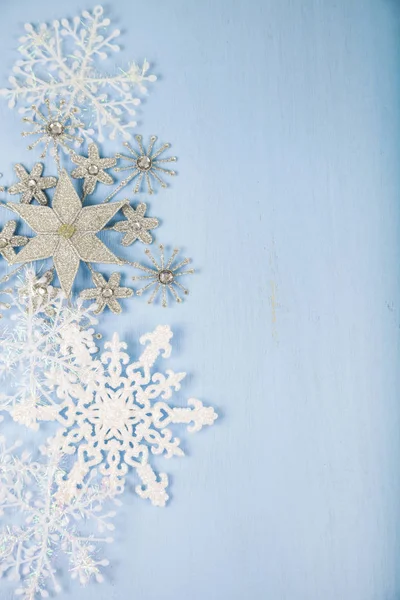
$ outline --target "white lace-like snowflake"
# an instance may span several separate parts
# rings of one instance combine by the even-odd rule
[[[152,373],[152,368],[159,357],[168,358],[171,352],[170,340],[173,334],[168,326],[158,326],[155,331],[140,337],[140,343],[146,346],[138,360],[133,362],[125,351],[128,346],[115,333],[110,341],[105,343],[100,366],[92,371],[92,377],[78,382],[71,379],[68,373],[61,379],[59,373],[47,372],[49,387],[53,387],[61,401],[56,419],[63,426],[49,443],[50,452],[55,448],[66,454],[76,454],[76,462],[67,476],[64,487],[60,486],[60,497],[70,501],[93,467],[99,465],[99,469],[109,487],[117,492],[123,491],[125,476],[129,467],[134,467],[141,482],[135,489],[141,498],[147,498],[156,506],[164,506],[168,498],[167,492],[168,478],[165,473],[157,475],[149,463],[149,452],[156,454],[165,454],[166,458],[183,455],[179,438],[174,437],[169,424],[187,424],[189,432],[200,431],[203,426],[212,425],[217,416],[212,408],[203,406],[201,401],[191,398],[185,408],[171,407],[166,401],[178,390],[185,373],[175,373],[168,369],[165,375],[159,372]]]
[[[15,594],[26,600],[50,597],[49,589],[56,593],[61,591],[56,565],[60,552],[66,557],[72,578],[78,578],[83,585],[93,577],[99,582],[103,581],[101,569],[109,564],[108,560],[100,557],[98,546],[113,541],[108,533],[114,529],[111,520],[115,513],[104,509],[104,504],[113,498],[112,491],[95,483],[96,472],[92,472],[91,476],[79,490],[71,502],[61,502],[57,495],[58,485],[66,473],[60,466],[60,455],[56,453],[47,461],[36,462],[31,460],[29,453],[23,452],[20,456],[14,452],[19,443],[7,449],[4,438],[0,438],[0,516],[7,516],[7,524],[0,532],[0,575],[18,583]]]
[[[48,291],[37,287],[42,279],[37,277],[33,269],[28,268],[23,279],[15,290],[8,294],[10,309],[14,309],[11,322],[5,328],[0,338],[0,379],[3,383],[2,390],[6,385],[7,393],[0,392],[0,411],[7,411],[15,421],[34,429],[38,429],[38,422],[43,419],[53,420],[58,411],[58,404],[49,391],[45,374],[46,369],[50,369],[55,376],[65,377],[68,372],[71,378],[85,376],[87,370],[91,371],[96,368],[96,362],[92,359],[97,350],[95,333],[92,326],[97,322],[90,311],[84,307],[79,300],[74,304],[66,302],[63,292],[46,283]]]
[[[9,106],[13,107],[18,103],[26,104],[21,112],[30,112],[32,103],[38,107],[44,104],[46,98],[54,99],[62,97],[66,100],[69,109],[80,108],[82,117],[86,115],[86,124],[91,126],[97,134],[97,139],[103,142],[105,130],[111,140],[119,133],[126,139],[130,138],[130,130],[137,124],[131,118],[140,102],[139,98],[132,96],[135,88],[143,95],[146,91],[146,82],[155,82],[156,76],[148,73],[149,63],[145,60],[141,68],[133,63],[125,70],[121,69],[114,75],[102,76],[98,69],[99,62],[106,59],[120,48],[114,41],[121,35],[119,30],[107,31],[111,21],[103,16],[104,11],[101,6],[97,6],[91,11],[83,11],[81,16],[70,19],[55,20],[51,25],[43,24],[37,25],[25,24],[25,34],[20,40],[19,51],[22,57],[14,64],[13,75],[9,77],[11,88],[0,90],[0,94],[8,98]],[[86,137],[90,137],[91,133],[90,129],[82,132]]]
[[[179,438],[175,437],[169,425],[186,424],[189,432],[200,431],[203,426],[212,424],[217,417],[212,407],[204,407],[201,401],[191,398],[186,407],[173,407],[167,402],[180,387],[185,374],[167,370],[165,374],[153,371],[156,360],[170,357],[172,332],[168,326],[158,326],[155,331],[141,337],[140,342],[145,348],[137,361],[132,361],[126,352],[127,344],[120,341],[116,332],[104,346],[104,351],[98,356],[96,344],[97,337],[92,326],[95,322],[90,312],[77,303],[68,303],[61,292],[43,294],[43,304],[38,303],[37,294],[38,281],[33,271],[29,271],[21,287],[23,293],[12,294],[12,303],[17,310],[13,329],[5,332],[0,341],[0,376],[11,389],[0,395],[0,411],[5,411],[17,422],[34,429],[38,428],[40,421],[49,421],[61,426],[46,444],[50,458],[55,453],[75,455],[75,462],[57,491],[58,498],[64,502],[71,501],[94,467],[98,466],[105,485],[116,493],[122,492],[129,466],[135,468],[141,483],[135,488],[139,496],[150,499],[154,505],[164,506],[168,497],[166,490],[169,478],[163,473],[157,476],[150,464],[150,454],[164,454],[168,458],[183,455]],[[32,294],[27,293],[31,284]]]

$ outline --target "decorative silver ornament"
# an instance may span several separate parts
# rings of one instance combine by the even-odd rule
[[[148,248],[145,252],[153,264],[155,269],[144,266],[136,262],[131,263],[132,266],[150,274],[143,276],[136,276],[132,277],[133,281],[144,280],[149,280],[149,283],[135,293],[140,296],[152,286],[156,286],[147,302],[151,304],[160,292],[162,295],[162,306],[167,307],[167,289],[171,292],[173,296],[178,303],[183,302],[175,288],[176,287],[182,290],[185,295],[189,295],[189,291],[180,284],[177,280],[178,277],[194,273],[194,269],[183,271],[178,270],[191,262],[187,257],[176,265],[173,264],[180,249],[175,248],[169,260],[165,264],[164,255],[164,246],[160,243],[160,265],[155,259]]]
[[[91,194],[93,192],[98,181],[106,185],[112,185],[114,181],[113,178],[104,170],[114,167],[117,162],[116,158],[100,158],[99,151],[95,143],[91,143],[88,147],[88,157],[82,156],[75,153],[76,152],[71,153],[71,158],[72,162],[79,166],[71,172],[72,178],[79,179],[84,178],[83,192],[85,196]]]
[[[148,206],[144,203],[140,203],[135,209],[128,204],[122,207],[122,212],[127,220],[118,222],[113,225],[111,229],[125,234],[122,240],[122,245],[127,246],[131,245],[134,241],[138,239],[145,244],[150,244],[154,240],[148,230],[158,227],[159,223],[158,219],[154,218],[148,218],[144,217]]]
[[[80,298],[87,300],[92,299],[96,301],[96,308],[94,311],[95,314],[100,314],[107,305],[114,314],[119,314],[123,311],[117,299],[127,298],[133,295],[133,290],[129,288],[120,286],[121,275],[115,272],[110,276],[108,281],[99,273],[91,269],[93,281],[96,287],[83,290],[80,294]]]
[[[49,147],[52,146],[53,155],[60,170],[59,155],[59,149],[62,148],[70,154],[71,148],[68,143],[74,142],[80,145],[83,141],[83,137],[75,135],[75,131],[83,127],[83,124],[74,117],[79,110],[75,108],[65,109],[65,100],[61,100],[58,106],[52,107],[48,98],[44,101],[47,108],[47,116],[33,104],[32,109],[36,118],[24,117],[22,121],[32,124],[35,128],[31,131],[21,133],[24,137],[32,135],[39,135],[38,139],[28,146],[29,151],[34,148],[41,142],[44,142],[45,147],[39,158],[45,158]]]
[[[175,156],[162,159],[157,158],[172,145],[165,143],[157,150],[153,152],[153,147],[157,139],[155,135],[151,136],[149,145],[146,151],[142,145],[142,135],[135,135],[139,150],[134,149],[128,142],[124,142],[124,146],[128,149],[132,156],[127,156],[117,153],[115,157],[129,162],[128,166],[122,167],[117,167],[114,171],[119,172],[129,170],[133,172],[120,183],[117,187],[103,202],[107,202],[122,189],[132,180],[137,177],[136,185],[133,190],[135,194],[140,191],[142,180],[145,179],[147,186],[147,190],[150,195],[154,193],[151,183],[151,177],[159,183],[164,189],[168,186],[159,175],[159,173],[166,175],[173,176],[177,175],[175,171],[162,168],[159,164],[171,162],[176,162],[177,158]]]
[[[20,181],[17,183],[9,187],[7,191],[11,194],[22,194],[21,199],[21,203],[29,204],[34,198],[42,205],[47,205],[47,198],[43,190],[55,187],[57,183],[57,178],[53,177],[42,177],[43,168],[43,164],[37,162],[29,174],[21,164],[16,164],[14,169]]]
[[[14,235],[17,225],[16,221],[12,220],[6,223],[3,229],[0,233],[0,255],[7,260],[7,262],[11,264],[15,262],[17,258],[17,255],[13,249],[15,247],[19,247],[23,246],[27,244],[29,240],[27,236]]]
[[[97,238],[96,233],[102,230],[107,222],[119,211],[126,201],[113,203],[107,206],[99,205],[83,207],[68,175],[64,169],[61,174],[57,184],[53,200],[52,207],[7,203],[7,207],[21,216],[32,229],[37,233],[15,258],[12,262],[28,262],[53,257],[54,265],[64,293],[69,296],[81,261],[122,264],[124,263],[110,251],[104,243]]]

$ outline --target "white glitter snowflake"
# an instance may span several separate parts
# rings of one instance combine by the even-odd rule
[[[19,442],[7,450],[4,438],[0,438],[0,515],[7,523],[0,531],[0,575],[18,583],[15,594],[25,600],[50,597],[49,589],[56,593],[62,591],[56,565],[60,552],[68,559],[70,575],[84,584],[93,578],[100,582],[104,579],[100,569],[108,565],[109,561],[99,556],[99,546],[113,541],[109,532],[115,529],[111,521],[115,513],[103,508],[113,497],[112,491],[95,483],[96,471],[92,472],[91,476],[79,490],[72,502],[62,502],[57,495],[57,489],[66,473],[59,462],[63,459],[60,454],[54,453],[49,461],[32,461],[28,453],[14,454]]]
[[[96,336],[93,326],[97,322],[90,311],[82,306],[82,302],[68,303],[63,293],[46,282],[46,272],[42,277],[38,277],[32,268],[28,268],[18,286],[8,294],[8,304],[13,314],[9,323],[5,323],[0,338],[0,380],[3,390],[0,394],[0,410],[9,413],[13,420],[33,429],[37,429],[41,420],[53,420],[59,411],[57,400],[53,398],[48,387],[45,373],[49,368],[54,376],[65,377],[67,373],[73,378],[84,377],[98,366],[92,357],[97,351]]]
[[[166,473],[156,474],[149,461],[149,453],[165,454],[166,458],[183,455],[179,438],[174,437],[169,425],[174,424],[186,424],[190,432],[200,431],[203,426],[212,425],[217,416],[212,408],[203,406],[201,401],[191,398],[188,402],[188,407],[171,407],[166,401],[179,389],[185,374],[167,370],[165,375],[151,370],[159,357],[168,358],[171,352],[170,340],[173,334],[168,326],[158,326],[155,331],[140,337],[140,343],[146,346],[138,361],[132,361],[126,352],[127,346],[115,332],[111,341],[105,343],[99,367],[91,371],[92,376],[78,382],[71,379],[68,373],[61,379],[58,372],[48,371],[49,388],[52,383],[60,402],[57,420],[62,426],[50,443],[50,453],[54,446],[64,454],[76,454],[76,462],[67,476],[64,487],[60,487],[60,494],[69,501],[77,492],[77,488],[83,483],[93,467],[98,465],[108,487],[118,492],[123,490],[125,477],[129,467],[134,467],[141,483],[135,489],[140,497],[149,499],[156,506],[164,506],[168,498],[166,491],[168,480]]]
[[[43,295],[43,305],[37,303],[37,278],[33,271],[28,271],[27,277],[21,284],[22,293],[12,295],[12,301],[17,311],[12,329],[8,329],[0,340],[0,377],[4,382],[7,391],[0,395],[0,411],[5,411],[17,422],[36,430],[42,420],[61,426],[46,444],[49,458],[55,453],[75,455],[75,461],[56,492],[59,498],[68,503],[76,494],[94,467],[98,466],[105,485],[116,493],[122,492],[129,466],[135,468],[141,483],[135,488],[139,496],[150,499],[154,505],[164,506],[168,497],[166,490],[169,478],[163,473],[157,476],[150,464],[150,454],[164,454],[168,458],[183,455],[179,438],[174,437],[169,425],[186,424],[190,432],[200,431],[203,426],[213,424],[217,416],[212,408],[203,406],[201,401],[191,398],[186,407],[173,407],[167,402],[180,387],[185,374],[167,370],[165,374],[152,371],[157,360],[170,357],[172,332],[168,326],[158,326],[155,331],[141,337],[140,342],[145,348],[137,361],[133,361],[126,352],[127,346],[115,333],[104,345],[104,351],[98,356],[96,344],[97,337],[92,326],[96,321],[79,303],[68,303],[61,293]],[[32,293],[27,293],[30,284]]]
[[[114,41],[121,35],[119,30],[108,31],[111,21],[103,16],[104,11],[101,6],[97,6],[91,11],[83,11],[81,16],[76,16],[71,20],[67,19],[57,20],[48,25],[44,23],[39,25],[25,24],[25,34],[20,40],[19,52],[23,56],[14,64],[13,75],[9,77],[11,88],[0,90],[0,94],[8,98],[9,106],[13,107],[18,103],[23,103],[22,112],[30,112],[32,104],[39,107],[44,104],[46,98],[55,99],[64,98],[69,109],[80,108],[82,117],[86,116],[86,123],[95,129],[98,141],[103,141],[106,129],[110,139],[114,139],[117,134],[122,134],[126,139],[130,139],[130,130],[137,124],[131,118],[140,102],[139,98],[133,96],[133,90],[137,89],[143,95],[146,91],[146,82],[155,82],[156,76],[148,73],[149,63],[145,60],[141,67],[133,63],[125,70],[121,69],[114,75],[103,76],[99,70],[99,62],[105,60],[120,47]],[[90,137],[91,131],[85,130],[83,134]]]

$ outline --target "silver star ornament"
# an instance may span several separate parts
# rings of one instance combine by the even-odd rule
[[[155,228],[160,224],[157,218],[148,218],[144,216],[148,206],[144,203],[140,203],[135,209],[128,204],[122,207],[122,212],[127,220],[119,221],[113,225],[112,229],[125,234],[122,239],[122,245],[127,246],[131,244],[138,239],[145,244],[150,244],[154,240],[148,230]]]
[[[115,256],[96,235],[115,214],[125,205],[126,201],[83,207],[78,195],[66,171],[62,171],[55,190],[52,207],[23,204],[7,203],[7,207],[19,215],[33,230],[37,235],[30,240],[14,259],[12,263],[29,262],[52,257],[61,286],[65,294],[69,296],[81,261],[89,262],[123,264],[122,260]]]
[[[79,165],[71,173],[72,177],[76,179],[84,179],[83,191],[85,196],[93,193],[97,183],[98,182],[108,185],[112,185],[114,179],[104,170],[114,167],[117,162],[116,158],[100,158],[99,151],[95,143],[91,143],[88,148],[88,157],[79,155],[74,152],[71,155],[71,159],[74,164]]]
[[[0,233],[0,255],[7,260],[8,263],[12,264],[16,261],[17,255],[13,249],[15,247],[19,247],[23,246],[27,244],[29,240],[27,237],[18,235],[16,236],[14,235],[17,225],[16,221],[11,220],[4,225],[3,229]]]
[[[107,305],[113,313],[120,314],[122,311],[121,307],[117,299],[127,298],[133,295],[133,290],[126,287],[120,287],[121,274],[115,272],[110,277],[108,281],[98,272],[92,271],[92,278],[96,287],[83,290],[80,294],[80,298],[87,300],[92,299],[96,301],[96,307],[94,311],[95,314],[100,314]]]
[[[21,194],[21,203],[28,204],[35,198],[41,205],[47,205],[48,202],[43,190],[55,187],[57,183],[57,179],[54,177],[42,177],[43,168],[43,164],[39,163],[36,163],[29,174],[21,164],[16,164],[14,169],[20,181],[17,183],[9,187],[7,191],[11,194]]]

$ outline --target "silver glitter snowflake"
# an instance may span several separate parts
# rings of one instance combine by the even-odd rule
[[[95,143],[91,143],[88,147],[88,157],[82,156],[75,153],[71,153],[71,159],[74,164],[78,165],[78,167],[72,171],[71,176],[76,179],[84,179],[83,191],[85,196],[93,193],[97,183],[98,182],[108,185],[112,185],[114,179],[104,170],[114,167],[117,162],[116,158],[100,158],[99,151]]]
[[[135,293],[141,295],[153,286],[155,287],[148,301],[149,305],[153,302],[159,293],[162,295],[162,306],[167,307],[167,291],[168,289],[179,304],[182,300],[175,288],[181,289],[186,296],[189,292],[176,278],[194,273],[194,269],[182,271],[180,269],[191,262],[189,258],[186,258],[174,266],[175,259],[180,250],[175,248],[169,260],[165,263],[164,252],[164,246],[160,243],[160,263],[157,262],[148,248],[144,251],[150,259],[155,268],[150,268],[137,262],[130,263],[135,267],[147,273],[149,275],[132,277],[133,281],[144,280],[149,280],[149,283]]]
[[[127,219],[119,221],[113,225],[110,229],[123,233],[122,245],[128,246],[138,239],[145,244],[150,244],[154,240],[148,230],[158,227],[159,223],[158,219],[154,218],[144,217],[148,206],[144,203],[140,203],[136,209],[127,204],[121,208],[123,214]]]
[[[124,205],[125,201],[112,203],[108,205],[103,204],[83,207],[80,199],[76,192],[66,171],[62,171],[56,187],[51,208],[47,206],[36,206],[23,204],[7,203],[7,207],[18,214],[37,233],[14,258],[14,262],[30,262],[52,257],[61,286],[67,296],[71,294],[71,289],[79,268],[80,261],[123,264],[96,235],[105,225]],[[5,249],[14,242],[4,239]]]
[[[43,164],[39,163],[36,163],[29,174],[21,164],[15,165],[14,169],[20,181],[17,183],[9,187],[7,191],[11,194],[21,194],[21,203],[29,204],[32,200],[36,199],[41,205],[46,205],[48,201],[46,196],[43,190],[55,187],[57,183],[57,179],[54,177],[42,177],[43,168]]]
[[[24,117],[22,121],[32,124],[35,128],[31,131],[26,131],[21,134],[24,136],[38,135],[38,137],[33,143],[28,146],[29,151],[35,148],[38,144],[43,142],[45,146],[39,158],[45,158],[50,147],[53,155],[59,167],[59,149],[61,148],[69,153],[71,150],[70,143],[82,144],[83,140],[81,136],[76,135],[76,131],[84,125],[74,117],[79,110],[75,108],[67,109],[65,105],[65,101],[61,100],[58,106],[52,106],[48,98],[44,100],[47,110],[46,116],[37,106],[33,105],[32,108],[34,114],[34,118]]]
[[[15,247],[19,247],[24,246],[30,241],[26,236],[14,235],[17,225],[16,221],[12,220],[6,223],[0,233],[0,255],[8,261],[6,262],[13,263],[17,259],[17,255],[14,250]]]
[[[111,139],[120,133],[126,138],[130,138],[130,131],[137,123],[131,119],[140,100],[132,95],[135,88],[143,95],[146,91],[145,82],[155,82],[156,76],[148,74],[149,64],[145,59],[141,67],[133,63],[125,70],[120,68],[115,75],[102,75],[99,67],[101,62],[120,49],[115,40],[121,35],[119,30],[106,31],[110,25],[110,20],[104,17],[104,9],[96,5],[92,11],[85,11],[72,19],[55,20],[51,24],[25,25],[25,34],[20,40],[19,51],[22,57],[16,63],[13,69],[13,75],[9,77],[10,89],[1,89],[0,93],[9,100],[9,106],[13,107],[18,103],[25,103],[25,112],[29,112],[32,102],[40,108],[46,98],[54,99],[62,96],[66,101],[69,108],[79,107],[85,118],[86,124],[92,126],[99,141],[103,141],[105,129]],[[91,131],[87,128],[83,134],[90,137]]]
[[[150,195],[154,193],[151,180],[152,179],[159,183],[164,188],[168,187],[165,181],[161,178],[159,174],[171,176],[175,176],[176,172],[159,166],[164,163],[174,162],[178,159],[175,156],[161,159],[157,158],[172,145],[165,143],[161,147],[154,151],[153,148],[158,136],[151,136],[149,145],[146,151],[144,148],[141,135],[135,135],[139,151],[133,148],[128,142],[124,142],[124,146],[129,150],[131,156],[127,156],[119,153],[115,156],[130,163],[127,166],[115,168],[115,172],[132,171],[103,202],[107,202],[131,181],[136,178],[136,183],[133,190],[135,194],[140,192],[142,179],[146,180],[147,190]]]
[[[129,288],[120,286],[121,275],[118,273],[113,273],[110,277],[108,281],[99,273],[91,269],[93,281],[96,287],[83,290],[80,294],[80,297],[85,300],[95,300],[96,302],[95,314],[100,314],[107,305],[114,314],[119,314],[123,311],[117,299],[127,298],[133,295],[133,291]]]

